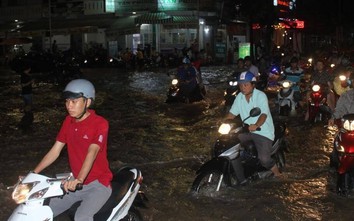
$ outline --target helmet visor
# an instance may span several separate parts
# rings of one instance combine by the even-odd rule
[[[65,99],[76,99],[78,98],[83,97],[83,93],[77,93],[69,91],[64,91],[62,95],[62,98]]]

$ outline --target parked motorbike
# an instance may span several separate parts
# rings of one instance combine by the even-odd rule
[[[108,59],[108,63],[107,65],[108,67],[119,68],[123,68],[125,67],[125,63],[122,58],[121,56],[115,57],[111,56],[113,57],[109,57]]]
[[[197,172],[191,189],[193,193],[202,195],[213,196],[219,192],[221,188],[229,186],[237,185],[238,183],[231,161],[241,156],[246,178],[250,180],[264,179],[272,176],[272,172],[261,165],[257,155],[257,151],[253,143],[239,143],[238,134],[248,132],[248,125],[244,123],[249,117],[254,117],[259,116],[261,112],[259,108],[255,108],[250,111],[250,115],[243,121],[241,127],[234,124],[225,123],[220,126],[218,131],[220,134],[213,148],[212,159],[204,163]],[[275,137],[271,152],[274,159],[278,167],[281,168],[285,166],[285,151],[287,148],[287,142],[286,140],[287,130],[285,122],[275,125]]]
[[[72,173],[57,174],[55,178],[49,177],[31,172],[24,177],[20,177],[18,182],[13,186],[8,188],[14,188],[12,195],[13,200],[19,205],[13,212],[8,221],[30,221],[53,220],[53,213],[51,209],[48,205],[48,199],[55,197],[63,196],[65,193],[62,186],[62,181],[74,179]],[[137,208],[144,206],[147,199],[144,194],[144,193],[139,190],[143,179],[141,171],[133,167],[123,167],[115,174],[111,183],[112,187],[112,194],[106,203],[94,217],[94,220],[106,221],[130,220],[141,221],[142,217]],[[80,202],[75,204],[61,216],[65,216],[73,220],[75,212]],[[76,191],[85,188],[82,184],[77,186]]]
[[[55,60],[53,54],[42,52],[31,51],[26,54],[19,56],[17,56],[9,62],[9,65],[12,70],[21,74],[24,64],[27,64],[31,66],[31,73],[48,73],[52,71],[55,65]]]
[[[328,106],[327,103],[327,99],[326,95],[322,90],[321,86],[317,84],[316,84],[312,86],[312,90],[309,97],[308,101],[309,117],[309,121],[310,123],[323,122],[327,122],[329,118],[330,120],[330,115],[324,106]]]
[[[75,60],[70,60],[72,61],[58,61],[55,63],[55,67],[52,73],[52,74],[54,78],[54,82],[58,84],[62,84],[62,85],[66,84],[72,80],[82,78],[83,74],[82,75],[81,69],[78,63],[75,62]]]
[[[178,102],[185,103],[190,103],[199,101],[203,100],[204,97],[206,92],[205,91],[200,89],[199,85],[198,84],[188,97],[183,94],[185,93],[183,93],[178,80],[177,79],[173,79],[169,88],[167,95],[166,103],[174,103]]]
[[[342,118],[337,124],[339,129],[336,134],[334,140],[333,151],[330,158],[330,165],[336,169],[336,174],[337,178],[336,189],[337,194],[347,197],[350,195],[351,191],[354,187],[354,133],[354,114],[345,114]]]

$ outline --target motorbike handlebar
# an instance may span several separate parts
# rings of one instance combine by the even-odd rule
[[[82,190],[83,188],[83,184],[82,183],[78,183],[76,186],[75,190]]]
[[[74,191],[82,190],[83,188],[83,184],[82,183],[78,183],[76,186]],[[62,183],[60,187],[65,191],[64,189],[64,185]]]

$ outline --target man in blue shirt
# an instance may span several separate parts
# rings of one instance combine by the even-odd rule
[[[271,150],[274,137],[274,126],[268,103],[268,99],[265,93],[255,88],[256,82],[256,78],[251,72],[247,71],[248,72],[242,72],[239,77],[238,82],[241,92],[236,98],[228,114],[225,118],[225,120],[234,118],[235,116],[240,115],[241,119],[243,120],[249,116],[250,110],[256,107],[261,108],[261,114],[257,117],[251,117],[244,122],[249,125],[249,133],[243,133],[238,136],[242,144],[243,143],[249,141],[253,141],[256,147],[258,153],[258,157],[263,167],[272,171],[275,177],[281,177],[282,175],[274,161],[271,157]],[[245,178],[242,163],[240,158],[236,158],[232,163],[238,180],[242,186],[244,184],[248,181]],[[257,128],[261,128],[261,130],[257,130]]]

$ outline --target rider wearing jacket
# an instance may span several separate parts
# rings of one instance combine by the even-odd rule
[[[238,136],[242,144],[249,141],[255,142],[254,143],[258,153],[258,157],[261,163],[266,169],[270,169],[273,173],[275,177],[281,177],[282,175],[274,161],[271,157],[271,150],[274,137],[274,126],[268,103],[267,97],[265,93],[255,88],[256,78],[251,72],[247,71],[241,73],[238,79],[238,82],[241,92],[236,98],[228,114],[225,118],[225,120],[233,118],[239,114],[242,120],[249,116],[250,110],[255,107],[259,107],[261,110],[261,115],[258,117],[251,117],[244,122],[249,125],[249,133],[242,133]],[[247,181],[244,174],[241,158],[236,158],[232,163],[238,180],[241,185],[245,184]],[[261,128],[261,131],[256,129]]]

